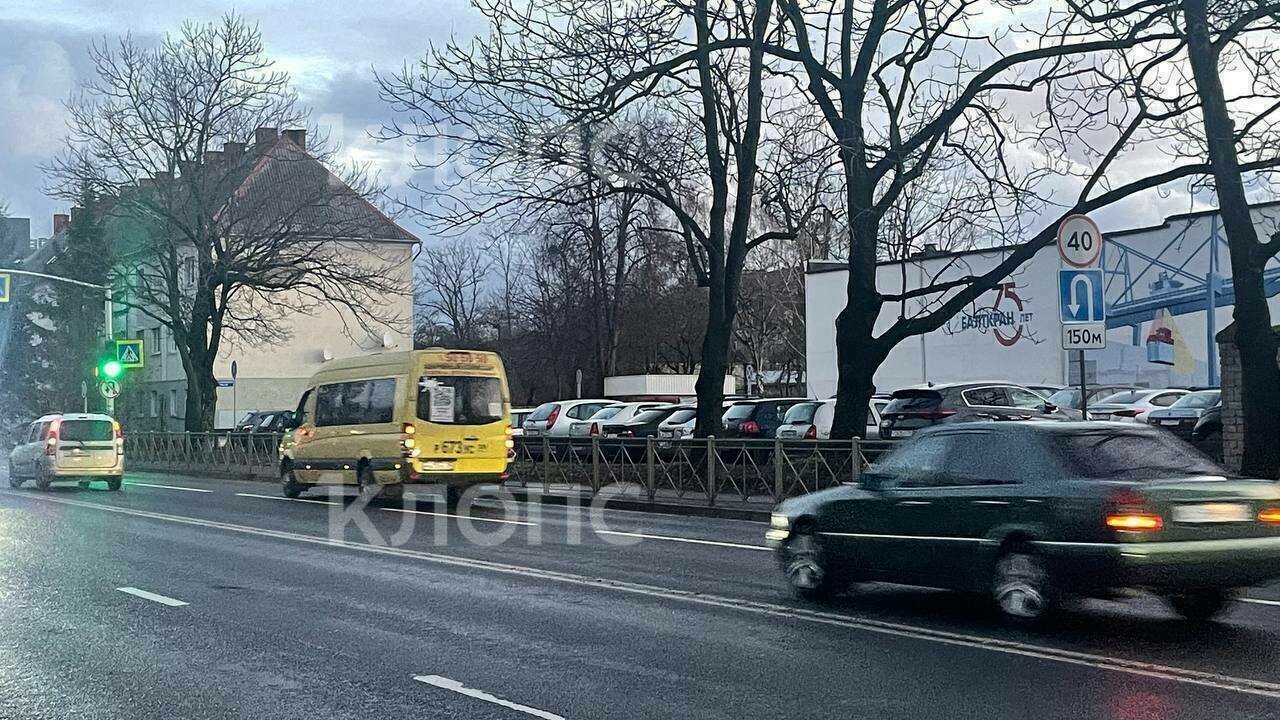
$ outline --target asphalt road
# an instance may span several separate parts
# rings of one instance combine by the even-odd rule
[[[137,473],[118,494],[104,488],[0,489],[0,716],[4,718],[554,718],[1133,718],[1280,718],[1280,589],[1256,588],[1217,624],[1196,628],[1181,624],[1156,601],[1090,602],[1073,608],[1048,627],[1032,630],[1003,626],[981,600],[947,593],[871,584],[826,607],[792,601],[780,583],[773,556],[761,548],[764,525],[742,521],[656,515],[519,504],[506,509],[488,501],[463,517],[374,506],[363,509],[319,496],[303,502],[280,499],[275,485]]]

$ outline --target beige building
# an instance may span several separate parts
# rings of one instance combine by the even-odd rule
[[[205,157],[205,163],[242,163],[246,170],[232,191],[232,197],[260,196],[255,202],[264,205],[293,203],[294,185],[322,181],[331,188],[338,185],[342,230],[333,234],[342,238],[352,235],[346,228],[359,227],[358,235],[349,241],[333,240],[326,258],[330,263],[374,257],[404,291],[379,294],[365,305],[378,308],[379,322],[363,324],[325,303],[312,303],[308,312],[289,313],[273,325],[285,337],[267,340],[224,330],[214,370],[219,383],[215,428],[229,428],[248,412],[293,409],[309,377],[328,360],[387,350],[412,349],[412,263],[418,240],[373,206],[361,199],[306,152],[306,131],[260,129],[252,146],[228,143],[222,157]],[[115,337],[141,338],[144,342],[144,367],[130,371],[116,412],[132,430],[181,430],[185,419],[187,383],[181,359],[169,327],[139,309],[118,308],[114,317]],[[178,284],[195,283],[195,258],[189,256],[179,265]],[[288,306],[289,290],[275,295],[277,307]],[[328,218],[312,216],[305,221],[323,228]],[[239,370],[233,386],[231,368],[233,361]]]

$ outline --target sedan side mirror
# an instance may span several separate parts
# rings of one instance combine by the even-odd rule
[[[293,430],[300,426],[301,422],[298,413],[294,411],[287,412],[281,424],[283,430]]]
[[[1054,404],[1049,402],[1045,402],[1042,406],[1042,411],[1047,414],[1048,413],[1053,413],[1058,410],[1058,406]]]

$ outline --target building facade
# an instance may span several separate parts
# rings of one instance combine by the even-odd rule
[[[1085,375],[1088,382],[1154,386],[1215,386],[1220,383],[1215,333],[1230,323],[1234,296],[1225,237],[1216,210],[1172,216],[1157,226],[1128,229],[1104,227],[1103,271],[1107,314],[1107,348],[1085,352]],[[1052,244],[936,331],[905,340],[893,349],[875,376],[877,391],[886,392],[914,384],[996,379],[1029,384],[1077,384],[1080,374],[1075,354],[1062,351],[1057,272],[1062,264]],[[809,395],[826,398],[835,394],[837,374],[834,322],[845,303],[847,274],[844,263],[813,261],[806,274],[806,340]],[[905,261],[880,263],[876,271],[881,293],[896,293],[987,271],[1006,257],[1011,247],[961,252],[917,255]],[[884,304],[875,331],[882,332],[901,316],[912,317],[932,308],[943,295]],[[1280,229],[1280,202],[1254,207],[1255,226],[1265,239]],[[1280,309],[1280,263],[1272,259],[1264,276],[1273,315]]]

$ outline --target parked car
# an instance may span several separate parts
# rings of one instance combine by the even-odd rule
[[[657,435],[659,439],[659,447],[664,449],[672,446],[674,440],[692,437],[696,416],[696,406],[686,405],[676,410],[659,424]]]
[[[1058,407],[1083,411],[1089,405],[1097,402],[1101,399],[1126,390],[1133,390],[1140,389],[1133,386],[1117,385],[1089,385],[1087,402],[1081,403],[1081,393],[1079,387],[1069,387],[1061,389],[1054,393],[1048,398],[1050,403]]]
[[[610,438],[642,438],[657,437],[660,424],[676,412],[686,408],[680,405],[658,405],[660,406],[645,408],[627,420],[620,421],[612,420],[603,423],[600,430],[603,437]]]
[[[847,484],[784,501],[774,512],[765,538],[776,550],[788,583],[799,596],[818,599],[842,590],[852,581],[874,580],[989,593],[1002,614],[1020,622],[1042,618],[1065,594],[1114,598],[1128,588],[1155,592],[1187,620],[1206,620],[1220,611],[1236,589],[1280,578],[1280,486],[1269,480],[1227,478],[1221,468],[1171,435],[1142,425],[1087,422],[1045,423],[977,422],[935,427],[919,433],[865,472],[859,485]]]
[[[881,440],[907,437],[916,431],[935,424],[987,420],[1030,420],[1037,419],[1060,420],[1079,419],[1079,413],[1065,408],[1060,408],[1024,387],[1012,384],[993,382],[972,382],[934,385],[902,389],[892,393],[890,401],[881,414],[879,433]]]
[[[569,426],[569,434],[573,437],[587,437],[601,434],[601,428],[607,423],[620,423],[627,422],[639,412],[647,409],[664,405],[664,403],[652,402],[632,402],[604,406],[598,410],[587,419],[571,422]]]
[[[1194,445],[1207,455],[1220,463],[1223,459],[1222,424],[1222,407],[1220,402],[1212,407],[1205,410],[1198,418],[1192,430],[1191,438]]]
[[[1184,440],[1191,440],[1193,429],[1202,413],[1220,402],[1221,391],[1215,389],[1197,391],[1184,395],[1167,408],[1153,410],[1148,412],[1146,418],[1147,424],[1172,432]]]
[[[92,413],[67,413],[46,415],[31,423],[9,455],[8,468],[9,484],[16,488],[31,479],[40,490],[47,490],[54,481],[74,480],[84,484],[91,480],[105,480],[110,490],[120,490],[124,468],[124,442],[119,423],[108,415]]]
[[[523,426],[526,419],[534,410],[534,408],[513,408],[511,411],[511,425],[513,437],[522,437],[524,434]]]
[[[245,433],[277,433],[285,431],[289,415],[289,410],[268,410],[247,413],[233,429],[234,432]]]
[[[771,399],[748,400],[735,402],[727,409],[722,417],[723,429],[723,437],[749,439],[774,438],[786,412],[794,405],[806,401],[801,398],[775,398]]]
[[[524,437],[529,438],[546,436],[563,438],[569,436],[572,422],[576,420],[585,420],[604,407],[621,404],[615,401],[603,399],[575,399],[543,403],[527,416],[523,425]]]
[[[1103,398],[1087,407],[1090,419],[1103,421],[1112,420],[1119,422],[1145,422],[1147,413],[1153,410],[1170,406],[1180,398],[1191,391],[1183,389],[1168,388],[1164,389],[1139,389],[1122,391]]]
[[[789,409],[776,433],[778,439],[787,441],[804,440],[825,440],[830,438],[830,433],[834,418],[836,399],[832,399],[818,401],[807,401],[795,404]],[[880,412],[889,402],[888,396],[875,396],[871,401],[866,419],[866,437],[873,438],[877,436],[880,422]]]

